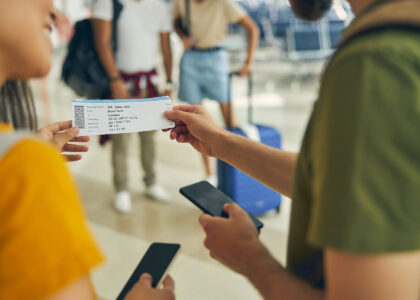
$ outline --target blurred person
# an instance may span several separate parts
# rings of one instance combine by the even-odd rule
[[[162,53],[165,67],[167,83],[164,94],[170,96],[172,87],[172,56],[170,42],[170,33],[172,29],[169,5],[159,0],[122,0],[123,9],[119,18],[117,26],[117,51],[114,57],[111,45],[113,12],[113,0],[97,0],[93,8],[93,26],[96,49],[101,62],[110,79],[111,96],[115,99],[140,98],[151,98],[159,96],[157,85],[159,80],[156,70],[157,57],[159,45]],[[116,210],[122,213],[127,213],[131,211],[131,198],[128,185],[127,154],[130,134],[112,135],[112,150],[113,180],[116,193],[113,204]],[[163,187],[156,183],[155,131],[139,132],[140,144],[140,157],[144,173],[145,195],[160,202],[167,202],[171,199]]]
[[[224,121],[227,126],[233,128],[238,127],[229,98],[229,62],[227,53],[220,45],[226,35],[228,23],[238,23],[246,30],[248,37],[247,59],[239,71],[240,76],[249,76],[251,72],[259,37],[258,27],[235,0],[174,0],[173,16],[175,29],[182,41],[185,49],[181,62],[180,76],[179,99],[190,104],[199,104],[206,98],[219,102]],[[209,157],[203,154],[203,161],[208,182],[216,184],[217,179],[211,166]]]
[[[417,31],[420,24],[420,1],[349,0],[356,18],[345,33],[346,39],[330,62],[324,74],[317,103],[314,107],[299,154],[274,149],[225,131],[216,124],[202,106],[182,106],[164,114],[178,125],[170,132],[170,137],[182,143],[188,142],[201,153],[219,158],[238,168],[280,193],[293,199],[288,246],[287,269],[277,262],[260,241],[257,230],[245,211],[235,204],[226,205],[224,209],[230,218],[226,219],[202,215],[199,220],[206,234],[204,244],[209,250],[212,257],[249,279],[265,299],[392,300],[420,300],[420,170],[418,127],[420,120],[420,36]],[[297,14],[307,20],[319,19],[330,7],[331,0],[292,0],[291,4]]]
[[[1,123],[0,129],[0,299],[33,300],[96,299],[90,276],[92,269],[104,260],[89,230],[74,181],[62,158],[56,149],[28,133],[14,132],[12,124]],[[51,48],[50,35],[55,17],[52,0],[0,0],[0,88],[9,80],[23,80],[45,76],[51,67]],[[151,289],[151,277],[146,274],[138,282],[126,299],[144,299],[169,300],[174,299],[174,283],[170,278],[166,279],[163,289]],[[6,96],[13,96],[15,100],[21,100],[14,107],[6,106],[9,111],[5,113],[1,106],[0,115],[16,116],[13,122],[17,121],[19,116],[27,116],[25,109],[30,109],[26,90],[17,87],[17,97],[15,91],[7,92]],[[22,120],[25,128],[30,122]],[[76,134],[79,129],[73,128]],[[11,84],[12,89],[16,82]]]

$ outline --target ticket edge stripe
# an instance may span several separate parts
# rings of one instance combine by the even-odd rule
[[[171,98],[167,97],[158,97],[154,98],[137,99],[113,100],[97,100],[85,99],[87,100],[80,99],[76,99],[72,100],[72,103],[98,103],[96,104],[103,103],[127,103],[146,102],[151,102],[169,100],[171,101]]]

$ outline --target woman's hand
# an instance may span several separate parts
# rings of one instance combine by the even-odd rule
[[[72,121],[67,121],[54,123],[38,130],[37,133],[42,139],[51,143],[56,147],[58,151],[63,152],[75,153],[78,152],[85,152],[89,151],[88,146],[84,145],[69,143],[70,142],[84,143],[89,142],[90,138],[88,137],[77,137],[79,130],[78,128],[72,126]],[[62,155],[69,161],[72,162],[80,160],[83,157],[79,154],[66,154]]]

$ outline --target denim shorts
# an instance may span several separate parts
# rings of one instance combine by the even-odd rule
[[[221,48],[220,50],[206,51],[189,50],[184,52],[181,62],[180,76],[179,99],[182,101],[192,104],[200,104],[205,98],[217,101],[221,103],[225,103],[229,101],[229,64],[227,52]]]

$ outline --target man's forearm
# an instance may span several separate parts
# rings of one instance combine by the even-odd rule
[[[219,141],[215,147],[214,156],[232,165],[237,168],[276,191],[288,197],[291,196],[294,174],[295,165],[297,157],[297,154],[280,150],[258,143],[237,135],[224,131],[220,137]]]
[[[248,259],[249,264],[245,275],[266,300],[320,300],[324,299],[324,292],[321,290],[313,287],[309,284],[287,272],[272,256],[266,248],[262,245],[258,245],[255,249],[250,251],[250,256]]]
[[[105,44],[98,47],[96,47],[99,59],[103,67],[109,78],[116,78],[120,76],[120,73],[116,65],[114,55],[112,51],[111,47],[109,44]]]
[[[250,30],[248,33],[248,44],[247,59],[246,63],[248,64],[252,64],[254,62],[255,58],[255,53],[258,46],[259,36],[259,30],[257,29],[253,30]]]
[[[247,32],[248,38],[247,57],[246,64],[250,65],[254,62],[256,49],[257,49],[260,35],[259,30],[255,23],[248,17],[246,17],[241,23]]]
[[[172,52],[170,40],[170,33],[162,33],[161,36],[161,49],[163,58],[167,81],[173,82],[172,81],[172,69],[173,67]]]
[[[95,49],[98,55],[98,57],[103,67],[109,78],[115,78],[121,75],[117,67],[114,55],[110,43],[112,34],[111,23],[107,21],[92,19],[92,27],[94,35],[94,41]]]

